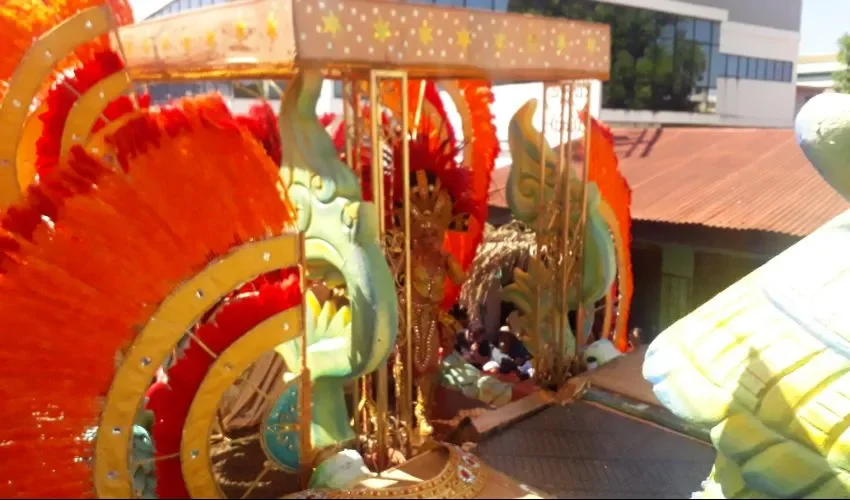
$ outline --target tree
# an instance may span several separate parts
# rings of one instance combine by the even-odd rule
[[[510,0],[508,7],[509,11],[603,23],[611,26],[612,55],[610,80],[603,85],[603,106],[616,109],[692,111],[698,106],[690,97],[706,69],[708,61],[699,44],[687,39],[685,31],[679,28],[675,16],[658,12],[584,0]]]
[[[850,93],[850,34],[845,33],[838,40],[839,49],[838,60],[843,64],[844,68],[834,74],[833,77],[835,90],[842,93]]]

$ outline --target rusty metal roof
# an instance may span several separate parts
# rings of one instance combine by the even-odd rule
[[[675,128],[613,129],[621,170],[632,187],[632,215],[634,219],[683,224],[696,224],[719,228],[768,231],[804,237],[832,218],[850,208],[850,204],[835,192],[819,175],[809,163],[796,143],[792,129],[697,128]],[[495,171],[491,185],[490,205],[506,207],[504,191],[509,169],[505,168]]]

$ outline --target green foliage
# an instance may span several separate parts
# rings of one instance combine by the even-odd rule
[[[616,109],[694,111],[697,105],[690,97],[708,63],[707,57],[696,42],[686,39],[684,31],[677,29],[675,16],[658,12],[580,0],[510,0],[508,10],[552,17],[560,17],[609,24],[611,28],[612,51],[611,78],[604,86],[603,106]]]
[[[844,68],[833,75],[835,90],[842,93],[850,93],[850,34],[845,33],[838,40],[839,50],[838,59],[844,66]]]

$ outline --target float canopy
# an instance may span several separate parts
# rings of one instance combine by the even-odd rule
[[[554,81],[574,79],[608,79],[610,62],[610,29],[607,25],[518,14],[376,0],[246,0],[222,4],[151,20],[120,28],[119,33],[133,78],[138,81],[275,78],[289,78],[299,68],[320,68],[330,77],[336,78],[373,69],[391,70],[404,69],[410,78],[477,78],[498,81]]]

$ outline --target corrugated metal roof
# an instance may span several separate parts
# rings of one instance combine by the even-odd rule
[[[850,208],[850,204],[835,192],[819,175],[809,163],[796,143],[792,129],[688,128],[613,129],[621,170],[632,187],[632,215],[634,219],[687,224],[693,224],[732,229],[769,231],[804,237],[840,213]],[[509,168],[494,171],[489,204],[505,207],[504,188]]]

